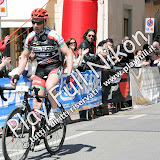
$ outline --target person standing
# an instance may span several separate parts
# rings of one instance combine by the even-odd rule
[[[75,52],[77,51],[77,43],[75,39],[73,38],[69,38],[66,42],[67,45],[70,50],[73,54],[73,71],[75,71],[82,62],[85,54],[88,53],[89,49],[88,48],[84,50],[85,49],[78,49],[78,53],[77,56]],[[67,62],[67,59],[66,60]]]
[[[130,40],[128,36],[125,36],[123,39],[121,44],[116,47],[116,51],[117,51],[117,47],[120,46],[120,52],[124,53],[128,56],[121,56],[119,57],[120,61],[118,62],[117,60],[117,62],[113,68],[116,69],[121,69],[126,66],[126,63],[128,63],[132,60],[134,59],[134,53],[130,53],[126,51],[124,47],[124,43],[128,40]],[[129,42],[125,44],[127,49],[130,50],[132,50],[131,44]]]
[[[95,47],[94,42],[96,39],[96,31],[94,29],[90,28],[91,29],[87,29],[83,36],[83,40],[84,39],[80,44],[78,48],[80,49],[84,49],[84,50],[88,48],[89,49],[88,53],[85,54],[83,59],[85,60],[82,63],[81,67],[77,68],[82,72],[86,70],[89,70],[90,69],[88,65],[86,63],[87,61],[96,63],[100,58],[99,57],[96,53],[95,55]]]
[[[11,64],[11,57],[3,57],[0,61],[0,78],[10,77],[9,76],[8,74],[13,68]]]
[[[78,48],[84,50],[88,49],[88,51],[84,56],[82,63],[78,68],[81,72],[83,72],[87,70],[90,70],[90,68],[87,64],[87,61],[91,62],[96,63],[98,62],[100,58],[99,57],[96,53],[95,55],[95,48],[94,41],[96,41],[96,33],[95,29],[91,28],[89,29],[87,29],[83,36],[83,40],[84,39],[80,44]],[[85,120],[91,120],[91,117],[90,110],[84,110],[79,112],[80,118],[80,119]],[[96,113],[97,112],[96,108],[94,108],[94,112]]]
[[[4,40],[5,41],[0,41],[0,52],[3,52],[5,50],[7,42],[8,42],[10,38],[9,35],[7,35]]]

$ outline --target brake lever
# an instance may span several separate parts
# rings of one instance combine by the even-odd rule
[[[41,89],[34,87],[33,89],[35,93],[35,98],[36,98],[38,102],[42,102],[40,98],[38,96],[38,91]]]

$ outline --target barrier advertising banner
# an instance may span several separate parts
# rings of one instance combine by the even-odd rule
[[[134,68],[130,69],[129,73],[130,73],[131,86],[130,87],[132,98],[132,103],[134,108],[137,108],[141,106],[145,106],[147,105],[156,103],[160,101],[160,75],[158,67],[145,67],[141,68]]]
[[[72,106],[76,105],[80,105],[79,106],[77,110],[80,110],[92,108],[100,105],[102,101],[102,93],[100,88],[101,84],[101,73],[102,72],[98,71],[97,72],[100,77],[98,78],[94,75],[92,71],[88,71],[81,73],[87,83],[87,86],[84,82],[82,78],[76,73],[74,73],[74,75],[77,79],[80,84],[74,83],[75,87],[68,89],[69,95],[68,95],[66,90],[67,86],[65,90],[66,83],[65,82],[67,74],[63,74],[61,79],[56,89],[57,90],[57,94],[61,94],[58,97],[58,101],[63,105],[65,109],[69,110]],[[11,90],[13,91],[4,91],[4,97],[8,99],[7,101],[3,101],[0,97],[0,127],[4,126],[5,121],[9,113],[15,108],[19,106],[21,106],[24,94]],[[17,85],[24,85],[31,86],[31,81],[30,81],[25,77],[20,77],[20,80],[19,80]],[[11,86],[10,83],[10,78],[1,78],[0,81],[0,85],[3,86]],[[32,100],[29,101],[32,109]],[[82,88],[81,90],[80,86],[81,84]]]
[[[57,90],[60,91],[63,93],[59,96],[59,102],[62,103],[65,109],[69,109],[70,107],[75,105],[79,102],[80,106],[78,110],[83,110],[92,108],[98,106],[102,103],[102,90],[100,89],[101,83],[101,71],[97,71],[97,73],[99,76],[99,78],[97,78],[95,74],[90,70],[86,71],[81,73],[84,78],[87,82],[89,84],[85,84],[83,79],[76,73],[73,73],[80,84],[79,86],[76,82],[74,85],[76,87],[69,90],[69,91],[71,95],[70,96],[66,93],[65,88],[64,89],[65,84],[64,82],[66,78],[66,74],[63,74],[59,84],[60,86],[61,87]],[[80,86],[81,84],[82,88]]]
[[[124,102],[130,100],[131,100],[130,93],[130,86],[129,88],[130,83],[129,74],[124,73],[120,76],[115,79],[114,81],[110,82],[107,86],[103,84],[106,81],[111,77],[112,77],[120,70],[111,69],[102,72],[102,98],[103,104],[113,103]]]

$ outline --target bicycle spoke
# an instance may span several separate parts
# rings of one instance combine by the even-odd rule
[[[59,124],[58,123],[55,127],[51,127],[49,131],[47,129],[46,133],[47,135],[44,140],[47,151],[52,154],[56,154],[59,151],[63,144],[65,138],[66,130],[66,125],[65,120],[63,121]],[[64,108],[59,108],[62,109]]]
[[[25,159],[29,151],[29,148],[24,148],[23,143],[25,142],[29,142],[29,136],[31,136],[31,131],[25,133],[24,128],[24,126],[20,120],[16,115],[18,114],[22,115],[21,117],[25,118],[24,114],[25,114],[22,108],[23,107],[19,107],[17,108],[11,112],[5,124],[4,131],[4,133],[2,137],[3,144],[2,148],[5,159],[12,160],[16,160],[23,159],[21,160]],[[13,122],[15,117],[16,117],[16,119],[19,123],[17,128],[15,128],[17,124],[12,123],[14,124],[11,126],[15,131],[17,135],[17,136],[13,134],[9,127],[7,123],[7,121],[12,122],[13,119]]]

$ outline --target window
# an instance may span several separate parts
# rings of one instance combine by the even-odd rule
[[[133,10],[124,8],[123,24],[123,37],[126,36],[127,36],[131,37],[131,17],[132,19],[131,15],[131,11]]]
[[[154,28],[155,26],[154,30],[153,39],[154,39],[158,36],[160,36],[160,12],[158,11],[155,16],[155,24]]]
[[[128,34],[128,19],[126,18],[124,18],[124,36],[128,36],[129,32]]]

